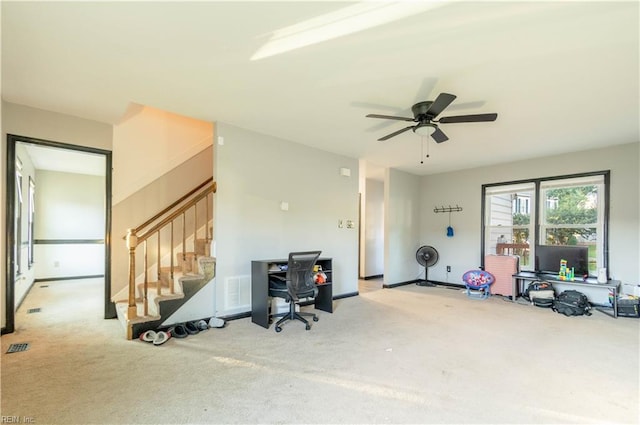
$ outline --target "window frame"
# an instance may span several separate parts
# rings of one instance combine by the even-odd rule
[[[481,188],[481,258],[480,260],[481,268],[484,268],[484,260],[486,253],[485,244],[486,246],[486,220],[487,216],[486,193],[488,188],[494,188],[500,186],[534,184],[534,201],[531,210],[534,215],[534,225],[533,240],[530,245],[535,249],[536,245],[540,244],[541,222],[542,217],[541,210],[542,195],[541,188],[542,183],[557,180],[566,180],[593,177],[602,176],[603,182],[602,213],[602,264],[598,264],[598,268],[605,268],[609,276],[609,222],[610,200],[610,170],[597,171],[582,173],[526,179],[512,181],[483,184]]]

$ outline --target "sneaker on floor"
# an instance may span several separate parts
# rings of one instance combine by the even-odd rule
[[[208,324],[210,328],[221,328],[225,326],[226,322],[222,319],[215,317],[213,317],[209,320],[209,324]]]
[[[153,339],[153,343],[156,347],[163,344],[171,338],[171,337],[170,333],[162,331],[156,332],[156,336],[154,340]]]
[[[196,327],[201,331],[207,330],[209,327],[206,321],[204,320],[200,320],[196,322],[195,323]]]

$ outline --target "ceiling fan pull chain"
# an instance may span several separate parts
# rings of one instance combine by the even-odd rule
[[[425,162],[422,159],[424,155],[424,136],[421,136],[421,151],[420,155],[421,159],[420,163],[422,164]]]

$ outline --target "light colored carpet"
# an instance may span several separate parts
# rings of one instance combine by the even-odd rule
[[[224,329],[211,329],[185,339],[172,339],[162,346],[124,339],[124,331],[118,320],[102,320],[101,280],[50,282],[48,288],[34,287],[16,315],[17,332],[2,337],[2,415],[31,419],[38,424],[174,424],[443,423],[639,423],[639,320],[627,318],[614,319],[596,311],[589,317],[566,317],[548,310],[495,298],[470,301],[461,290],[412,286],[376,290],[376,282],[362,282],[360,296],[335,301],[333,314],[319,312],[320,319],[308,332],[300,322],[288,323],[280,333],[253,325],[248,318],[232,321]],[[26,352],[6,354],[10,343],[31,343]],[[41,313],[26,314],[27,308],[42,307]]]

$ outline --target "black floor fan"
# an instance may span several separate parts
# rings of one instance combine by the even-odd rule
[[[419,286],[434,286],[436,285],[428,281],[428,268],[434,265],[438,262],[439,256],[437,251],[434,247],[425,245],[419,248],[416,253],[416,259],[419,264],[425,268],[425,279],[415,283]]]

